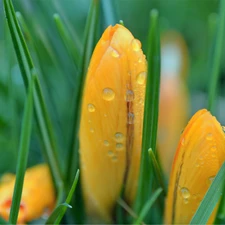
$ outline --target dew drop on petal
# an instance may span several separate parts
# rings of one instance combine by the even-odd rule
[[[144,70],[144,72],[139,73],[136,78],[137,83],[140,84],[144,84],[146,81],[147,74]]]
[[[134,113],[129,112],[128,115],[128,124],[134,124],[134,116],[135,118]]]
[[[94,133],[94,129],[92,128],[90,128],[90,132],[93,133]]]
[[[108,140],[104,140],[103,143],[105,146],[109,146],[109,141]]]
[[[131,90],[127,90],[126,93],[126,101],[129,102],[133,101],[134,99],[134,92]]]
[[[116,143],[116,149],[118,150],[122,150],[123,148],[123,144],[121,143]]]
[[[107,101],[110,101],[114,99],[115,95],[115,93],[112,89],[108,88],[104,88],[102,92],[102,98]]]
[[[115,133],[114,137],[115,136],[116,141],[120,141],[123,140],[123,134],[119,132]]]
[[[109,150],[107,154],[109,155],[107,156],[111,156],[110,157],[114,155],[113,152],[114,151]]]
[[[208,178],[208,184],[211,185],[211,184],[215,178],[215,176],[212,176]]]
[[[141,46],[141,42],[137,39],[133,39],[131,43],[131,44],[133,51],[137,51],[136,52],[140,50]]]
[[[113,155],[112,158],[112,162],[117,162],[118,160],[117,156],[115,155]]]
[[[94,112],[95,110],[95,106],[92,104],[88,104],[87,108],[88,106],[88,109],[89,112]]]
[[[212,146],[211,149],[212,152],[215,152],[217,150],[216,146]]]
[[[181,142],[181,145],[184,146],[185,144],[185,138],[183,138]]]
[[[111,56],[115,58],[118,58],[120,56],[118,52],[118,50],[117,52],[114,48],[111,53]]]
[[[212,133],[208,133],[206,137],[207,140],[211,141],[213,138]]]
[[[190,196],[190,192],[186,187],[182,187],[181,190],[181,194],[184,199],[188,199]]]

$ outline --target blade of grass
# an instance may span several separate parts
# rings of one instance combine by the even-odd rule
[[[2,218],[0,216],[0,224],[10,224]]]
[[[106,1],[100,1],[101,3],[101,9],[103,16],[102,22],[103,20],[104,22],[103,27],[104,29],[110,25],[113,25],[117,23],[118,19],[118,17],[115,9],[116,9],[115,5],[115,1],[113,0],[110,0]]]
[[[67,182],[69,186],[74,176],[74,171],[78,170],[79,164],[79,156],[78,152],[79,144],[78,135],[80,119],[80,111],[82,100],[83,90],[87,71],[90,60],[94,47],[95,43],[96,29],[98,21],[99,4],[99,0],[92,0],[92,4],[91,4],[87,20],[85,29],[84,42],[84,50],[82,60],[80,67],[80,72],[77,78],[77,90],[74,95],[73,100],[73,107],[72,109],[73,115],[72,132],[70,144],[70,149],[67,162],[68,167],[67,168]],[[73,209],[75,210],[74,212],[79,223],[81,223],[84,212],[80,212],[83,209],[82,204],[82,197],[80,188],[80,184],[78,182],[78,187],[76,193],[76,203],[77,203]]]
[[[67,29],[65,24],[63,22],[60,16],[57,13],[53,15],[54,21],[56,25],[57,30],[68,52],[72,58],[74,63],[77,69],[78,65],[79,67],[80,59],[80,54],[79,50],[75,44]]]
[[[20,204],[22,193],[24,178],[26,169],[29,150],[31,132],[32,128],[33,110],[33,103],[34,83],[36,78],[36,74],[33,70],[32,77],[32,78],[29,85],[27,99],[25,105],[21,134],[19,149],[17,165],[16,174],[16,178],[14,190],[13,194],[11,210],[10,211],[9,222],[12,224],[16,224],[17,222],[18,215],[20,206]]]
[[[154,153],[151,148],[148,151],[150,157],[150,161],[153,168],[155,177],[158,182],[159,186],[161,186],[161,187],[163,190],[164,195],[166,195],[167,192],[165,183],[164,182],[162,172],[156,158]]]
[[[206,224],[210,216],[216,205],[221,197],[224,185],[225,175],[225,163],[223,163],[223,164],[216,176],[214,180],[210,186],[207,192],[199,206],[192,219],[190,223],[191,224]]]
[[[214,113],[214,106],[216,95],[218,81],[220,70],[221,64],[221,60],[223,49],[223,44],[225,37],[225,1],[221,0],[220,0],[219,9],[219,14],[217,30],[216,36],[215,40],[213,44],[213,52],[212,57],[209,64],[210,65],[209,70],[211,80],[209,88],[208,105],[208,110]]]
[[[70,204],[72,198],[74,193],[77,186],[78,181],[80,172],[79,173],[79,169],[78,169],[75,176],[72,186],[66,199],[66,203],[69,204]],[[64,209],[62,209],[55,223],[56,224],[60,224],[60,222],[64,215],[66,211],[65,207]]]
[[[155,154],[156,148],[157,127],[158,119],[159,90],[160,78],[160,44],[159,39],[158,16],[158,10],[152,10],[150,14],[150,24],[148,40],[148,50],[147,54],[148,66],[148,74],[147,79],[145,100],[144,117],[143,127],[142,148],[141,158],[140,173],[137,194],[134,207],[137,214],[139,213],[142,207],[146,202],[149,197],[152,193],[153,177],[153,173],[148,153],[148,149],[151,148]]]
[[[35,114],[42,139],[44,143],[45,149],[44,155],[47,157],[47,161],[50,167],[59,197],[57,198],[62,198],[63,185],[63,181],[58,158],[56,150],[56,144],[50,119],[49,115],[48,115],[46,107],[38,78],[35,84],[34,94],[34,98]],[[28,87],[28,83],[31,77],[31,71],[34,67],[31,57],[24,39],[23,35],[19,26],[11,0],[4,0],[4,8],[14,47],[19,64],[21,72],[26,88]]]
[[[68,208],[72,208],[72,206],[70,206],[70,205],[66,203],[61,203],[63,204],[58,205],[54,210],[47,220],[45,224],[50,224],[48,225],[52,224],[50,225],[54,224],[57,219],[62,211],[67,209]]]
[[[137,220],[133,223],[136,224],[141,224],[143,220],[147,214],[150,210],[152,206],[156,200],[162,192],[163,190],[162,188],[158,188],[151,196],[151,197],[145,204],[139,215]]]

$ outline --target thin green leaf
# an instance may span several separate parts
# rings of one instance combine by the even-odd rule
[[[149,153],[151,165],[153,166],[153,168],[156,180],[158,181],[159,186],[161,186],[163,190],[164,194],[164,196],[167,192],[165,184],[163,178],[162,172],[156,158],[154,153],[151,148],[148,151]]]
[[[33,72],[31,81],[30,81],[28,93],[24,111],[22,127],[21,134],[19,150],[18,157],[16,174],[16,178],[12,202],[9,219],[10,223],[15,224],[17,223],[18,214],[19,212],[20,204],[22,193],[24,178],[26,169],[29,150],[31,131],[32,127],[33,111],[33,100],[34,84],[36,77],[36,76],[35,72]]]
[[[118,19],[118,17],[115,9],[116,9],[115,5],[115,1],[113,0],[109,0],[107,1],[100,1],[101,3],[101,8],[103,13],[101,14],[103,14],[103,18],[102,20],[104,24],[103,23],[104,29],[110,25],[113,25],[117,23]]]
[[[225,37],[225,2],[224,0],[220,0],[219,9],[219,14],[217,30],[215,41],[213,44],[213,53],[211,56],[210,61],[211,63],[209,69],[211,80],[209,88],[208,105],[208,109],[212,112],[214,112],[214,104],[216,96],[217,87],[220,70],[221,64],[221,59],[223,51],[223,45]]]
[[[157,127],[158,121],[158,111],[159,95],[160,73],[160,43],[159,38],[158,15],[158,10],[152,10],[150,16],[150,24],[148,42],[148,50],[147,54],[148,66],[148,72],[146,88],[145,100],[144,117],[143,128],[142,147],[141,160],[139,181],[138,186],[137,195],[135,203],[135,209],[136,213],[139,213],[142,207],[146,202],[149,197],[152,193],[153,173],[151,169],[151,165],[148,153],[148,149],[151,148],[155,154],[156,148]]]
[[[210,216],[218,202],[221,197],[224,185],[225,175],[225,163],[223,163],[223,164],[216,176],[214,180],[210,186],[207,192],[197,210],[190,223],[191,224],[206,224]]]
[[[0,216],[0,224],[10,224],[2,218]]]
[[[58,205],[54,210],[47,220],[45,224],[52,224],[50,225],[54,224],[57,219],[62,211],[66,210],[68,208],[72,208],[72,206],[70,206],[70,205],[66,203],[61,203],[63,204]]]
[[[78,169],[75,176],[72,186],[66,199],[66,203],[69,204],[70,204],[72,198],[75,190],[76,189],[79,177],[79,169]],[[63,217],[66,211],[66,208],[65,208],[61,210],[57,219],[55,223],[53,224],[60,224],[61,220]]]
[[[79,67],[80,59],[80,54],[79,50],[75,44],[67,29],[65,24],[63,22],[61,18],[58,14],[54,14],[53,16],[57,29],[58,32],[68,52],[72,58],[74,63],[77,69],[78,65]]]
[[[35,115],[37,120],[39,129],[41,134],[41,138],[44,143],[45,150],[44,154],[46,157],[49,164],[58,193],[61,198],[62,195],[63,181],[61,173],[59,161],[57,155],[56,148],[56,144],[51,123],[50,118],[47,112],[46,105],[42,93],[40,85],[38,78],[36,84],[35,82],[34,97]],[[28,84],[31,77],[31,71],[34,67],[31,57],[26,44],[22,33],[17,20],[13,6],[11,0],[4,0],[4,4],[5,12],[13,43],[16,54],[19,64],[21,72],[26,88],[28,87]]]
[[[162,188],[158,188],[152,195],[151,197],[145,204],[139,215],[138,219],[136,220],[134,224],[141,224],[146,215],[148,214],[152,206],[156,200],[162,192],[163,190]]]

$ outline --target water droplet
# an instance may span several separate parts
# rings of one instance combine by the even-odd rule
[[[184,204],[188,204],[189,202],[188,198],[184,198],[184,200],[183,198]]]
[[[116,149],[118,150],[122,150],[123,148],[123,144],[121,143],[116,143]]]
[[[138,51],[140,50],[141,46],[141,42],[139,40],[135,39],[133,39],[131,43],[132,49],[137,52]]]
[[[135,118],[134,113],[129,112],[128,115],[128,124],[134,124],[134,116]]]
[[[112,160],[113,162],[117,162],[118,160],[117,156],[115,154],[113,157],[112,155]]]
[[[87,108],[88,106],[88,109],[89,112],[94,112],[95,110],[95,106],[92,104],[88,104]]]
[[[103,99],[107,101],[109,101],[113,100],[115,96],[115,92],[111,89],[109,88],[105,88],[104,90],[103,88],[102,97]]]
[[[110,157],[114,155],[113,151],[109,150],[107,154],[109,155],[107,156],[111,156]]]
[[[144,70],[144,72],[139,73],[136,78],[137,83],[140,84],[144,84],[146,81],[147,74]]]
[[[109,141],[105,140],[103,142],[105,146],[109,146]]]
[[[181,189],[181,193],[183,198],[188,199],[190,197],[190,193],[188,189],[186,187],[182,187]]]
[[[88,123],[91,123],[91,120],[88,120]]]
[[[93,133],[94,133],[94,129],[92,128],[90,128],[90,132]]]
[[[183,138],[181,142],[181,145],[184,146],[185,144],[185,138]]]
[[[118,58],[120,56],[117,50],[113,49],[112,48],[111,56],[115,58]]]
[[[222,126],[222,129],[225,134],[225,126]]]
[[[215,152],[217,150],[216,146],[212,146],[211,149],[212,152]]]
[[[123,138],[123,134],[119,132],[115,133],[115,138],[117,141],[121,141]]]
[[[104,114],[104,117],[107,117],[107,114]]]
[[[215,176],[212,176],[208,178],[208,184],[210,185],[213,181],[215,178]]]
[[[127,90],[126,93],[126,101],[129,102],[133,101],[134,99],[134,92],[131,90]]]
[[[195,166],[198,167],[200,166],[199,163],[196,163]]]
[[[211,133],[208,133],[206,137],[206,139],[210,141],[211,139],[212,141],[213,137]]]

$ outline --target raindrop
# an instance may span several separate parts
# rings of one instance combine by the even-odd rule
[[[115,58],[118,58],[120,56],[118,52],[118,50],[117,52],[114,48],[111,53],[111,56]]]
[[[208,184],[210,185],[213,181],[215,178],[215,176],[212,176],[208,178]]]
[[[211,139],[212,141],[213,137],[211,133],[208,133],[206,137],[206,139],[210,141]]]
[[[105,146],[109,146],[109,141],[105,140],[103,142]]]
[[[113,162],[117,162],[118,160],[117,156],[115,154],[113,157],[112,155],[112,160]]]
[[[116,143],[116,149],[118,150],[122,150],[123,148],[123,144],[121,143]]]
[[[103,88],[102,97],[103,99],[107,101],[109,101],[113,100],[115,96],[115,92],[111,89],[109,88],[105,88],[104,90]]]
[[[126,101],[129,102],[133,101],[134,99],[134,92],[131,90],[127,90],[126,93]]]
[[[147,74],[144,70],[144,72],[139,73],[136,78],[137,83],[140,84],[144,84],[146,81]]]
[[[88,104],[87,108],[88,106],[88,109],[89,112],[94,112],[95,110],[95,106],[92,104]]]
[[[184,146],[185,144],[185,138],[183,138],[181,142],[181,145]]]
[[[113,156],[114,153],[110,150],[108,152],[108,156],[111,156],[109,157]]]
[[[217,150],[216,146],[212,146],[211,149],[212,152],[215,152]]]
[[[135,118],[134,113],[129,112],[128,115],[128,124],[134,124],[134,116]]]
[[[186,187],[182,187],[181,190],[182,197],[185,199],[188,199],[190,197],[190,193],[188,189]]]
[[[139,40],[135,39],[133,39],[131,43],[132,49],[137,52],[138,51],[140,50],[141,46],[141,42]]]
[[[188,198],[184,198],[184,200],[183,198],[184,204],[188,204],[189,202]]]
[[[117,141],[121,141],[123,138],[123,134],[119,132],[115,133],[115,138]]]
[[[94,133],[94,129],[92,128],[90,128],[90,132],[93,133]]]

